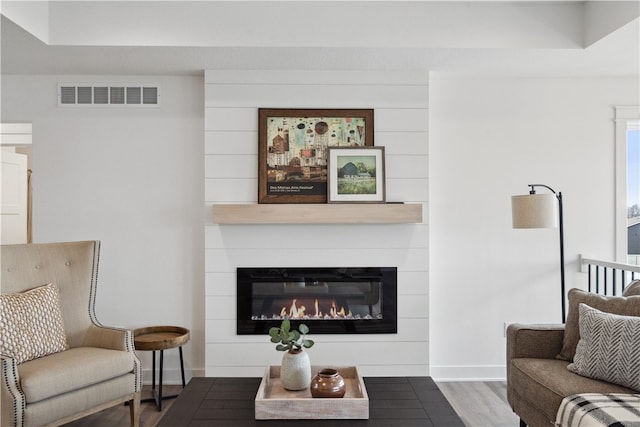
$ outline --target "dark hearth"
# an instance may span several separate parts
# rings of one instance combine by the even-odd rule
[[[397,267],[322,268],[237,268],[237,331],[238,335],[253,334],[267,334],[270,327],[279,326],[283,318],[289,318],[295,326],[304,321],[310,328],[312,334],[344,334],[397,333]]]

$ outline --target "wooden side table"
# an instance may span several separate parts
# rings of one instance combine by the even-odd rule
[[[165,349],[178,348],[179,350],[181,374],[182,378],[182,386],[185,387],[185,377],[183,360],[182,345],[188,342],[190,338],[190,332],[187,328],[175,326],[151,326],[135,329],[134,332],[134,345],[136,350],[147,351],[152,351],[152,388],[153,398],[142,400],[145,401],[155,401],[158,411],[162,411],[162,400],[177,397],[177,395],[163,396],[162,392],[163,382],[163,358]],[[160,351],[159,368],[159,381],[158,388],[156,391],[156,351]]]

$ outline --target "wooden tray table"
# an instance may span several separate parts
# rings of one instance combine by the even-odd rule
[[[364,382],[356,367],[331,367],[339,372],[343,376],[346,386],[345,396],[341,398],[313,398],[309,388],[297,391],[284,390],[280,377],[280,366],[268,366],[259,387],[255,400],[255,420],[276,419],[369,419],[369,400]],[[328,367],[320,366],[312,366],[312,377],[320,370]]]

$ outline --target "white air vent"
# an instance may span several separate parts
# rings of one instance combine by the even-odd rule
[[[159,86],[157,85],[121,83],[109,84],[83,84],[59,84],[58,91],[58,106],[108,106],[131,107],[150,107],[159,106]]]

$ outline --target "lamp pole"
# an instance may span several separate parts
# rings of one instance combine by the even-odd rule
[[[564,250],[564,241],[563,218],[563,207],[562,194],[561,192],[557,192],[547,185],[541,184],[529,184],[530,190],[529,194],[536,194],[535,187],[543,187],[548,189],[554,194],[558,201],[559,228],[560,250],[561,287],[561,293],[562,323],[565,323],[566,319],[565,285],[565,273]]]

